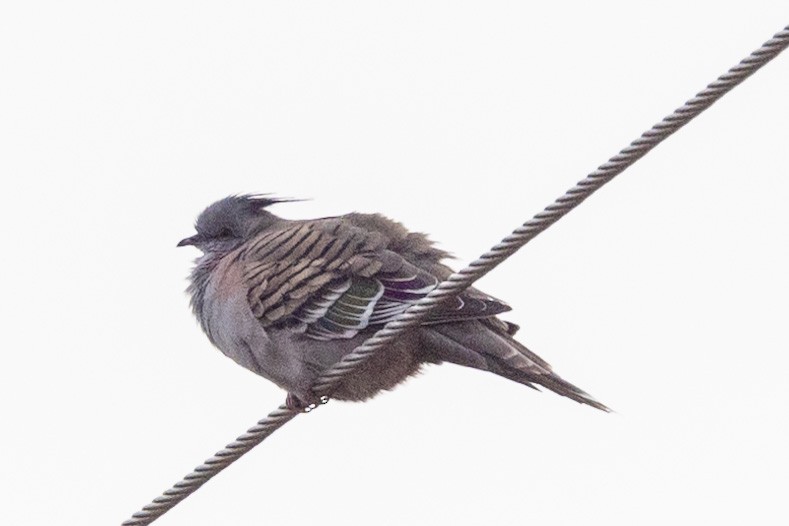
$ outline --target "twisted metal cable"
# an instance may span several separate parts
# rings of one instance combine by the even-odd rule
[[[383,328],[328,370],[323,373],[313,386],[313,391],[320,396],[329,396],[347,375],[352,373],[372,354],[379,351],[401,334],[421,324],[433,310],[444,301],[460,293],[566,214],[596,191],[702,112],[789,46],[789,25],[759,48],[684,104],[578,183],[541,212],[525,223],[466,268],[452,275],[429,294]],[[173,486],[123,523],[123,526],[142,526],[150,524],[200,487],[206,482],[300,413],[282,405]]]
[[[372,354],[392,341],[401,333],[417,326],[426,320],[432,310],[448,299],[462,292],[535,237],[549,227],[612,179],[637,161],[669,136],[678,130],[780,53],[789,45],[789,25],[759,48],[671,114],[655,125],[560,197],[552,204],[536,215],[467,267],[451,276],[424,298],[380,330],[324,373],[314,384],[313,389],[317,394],[329,395],[346,375],[350,374]]]

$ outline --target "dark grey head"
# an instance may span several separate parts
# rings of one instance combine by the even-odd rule
[[[277,217],[264,209],[272,204],[292,200],[286,199],[280,199],[262,195],[241,195],[227,197],[214,203],[205,209],[199,216],[196,222],[195,227],[197,234],[180,241],[177,246],[194,246],[205,252],[232,250],[237,245],[278,220]]]

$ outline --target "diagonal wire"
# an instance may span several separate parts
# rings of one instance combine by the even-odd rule
[[[552,204],[525,223],[466,268],[452,275],[429,294],[379,331],[321,375],[313,386],[313,391],[320,396],[329,396],[347,375],[351,374],[374,353],[380,351],[400,334],[421,324],[433,309],[447,299],[460,293],[574,208],[601,187],[634,163],[665,139],[690,121],[776,56],[789,46],[789,25],[671,114],[655,125],[560,197]],[[210,458],[183,479],[132,516],[122,526],[141,526],[150,524],[200,487],[211,478],[260,443],[272,433],[299,414],[282,405],[230,444]]]

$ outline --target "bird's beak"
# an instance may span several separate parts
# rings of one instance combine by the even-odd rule
[[[200,240],[199,235],[195,235],[184,239],[178,242],[177,247],[190,246],[196,246],[196,245]]]

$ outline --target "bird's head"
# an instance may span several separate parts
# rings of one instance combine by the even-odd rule
[[[177,246],[194,246],[205,252],[224,252],[232,249],[245,240],[280,219],[264,209],[272,204],[293,200],[270,197],[265,195],[238,195],[227,197],[212,204],[199,215],[195,225],[196,234],[180,241]]]

